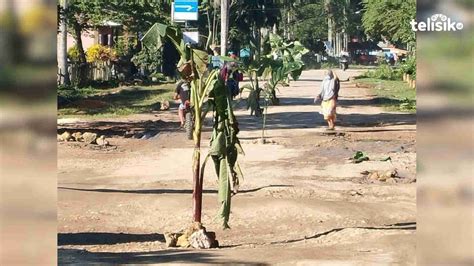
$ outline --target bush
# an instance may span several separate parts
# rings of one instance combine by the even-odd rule
[[[114,47],[118,56],[120,57],[124,57],[129,56],[132,52],[136,44],[136,43],[131,40],[131,38],[127,38],[123,36],[119,37]]]
[[[306,70],[311,69],[319,69],[321,68],[321,64],[318,60],[317,56],[313,53],[308,53],[302,56],[302,60],[305,66],[305,68]]]
[[[399,70],[395,69],[390,66],[386,64],[382,64],[375,70],[366,72],[365,75],[366,77],[379,79],[388,80],[400,80],[402,77],[402,72]]]
[[[68,57],[71,62],[79,62],[80,58],[79,50],[76,45],[68,49],[67,54]]]
[[[57,89],[58,106],[63,107],[64,105],[79,99],[83,99],[96,94],[98,90],[92,87],[87,87],[81,88],[74,86],[70,86],[60,85]]]
[[[400,66],[400,71],[401,69],[402,73],[411,75],[412,77],[416,77],[416,57],[414,56],[410,56],[405,63]]]
[[[148,47],[143,47],[143,49],[138,53],[133,56],[131,60],[137,67],[145,70],[150,74],[155,74],[159,72],[159,69],[162,63],[162,54],[161,50],[157,47],[153,46],[153,47],[146,48]]]
[[[105,46],[99,44],[95,44],[88,49],[86,53],[86,58],[87,62],[91,63],[94,62],[98,62],[115,61],[117,58],[117,54],[115,50],[115,49]]]
[[[324,69],[338,68],[339,66],[339,60],[335,57],[329,57],[328,55],[328,59],[322,63],[321,68]]]

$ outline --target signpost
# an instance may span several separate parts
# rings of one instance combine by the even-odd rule
[[[197,31],[187,31],[183,32],[183,35],[185,43],[198,44],[199,42],[199,32]]]
[[[172,17],[173,21],[197,21],[198,19],[198,0],[175,0],[172,5]]]

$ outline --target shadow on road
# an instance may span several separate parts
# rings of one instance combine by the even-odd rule
[[[268,264],[245,261],[238,261],[230,260],[220,256],[212,251],[179,250],[175,249],[162,250],[150,252],[127,252],[123,253],[103,252],[92,252],[75,249],[58,249],[58,261],[59,265],[72,264],[76,264],[80,265],[87,264],[142,264],[165,263],[190,263],[213,264],[225,264],[248,265],[256,266],[259,265],[268,265]]]
[[[416,125],[416,115],[407,113],[390,113],[368,114],[355,114],[339,114],[337,125],[347,127],[375,127],[379,126],[408,125]],[[316,112],[284,112],[267,115],[266,130],[279,129],[296,129],[320,127],[327,126],[321,114],[315,111]],[[241,130],[261,130],[262,125],[259,119],[249,116],[242,116],[238,118],[239,122],[239,126]]]
[[[164,242],[164,238],[163,234],[136,234],[114,233],[92,232],[85,232],[81,233],[58,233],[58,246],[67,245],[110,245],[123,243],[140,242],[152,242],[157,241]]]
[[[403,100],[386,97],[362,98],[356,98],[340,97],[336,105],[348,108],[359,106],[397,106],[405,102]],[[285,97],[283,98],[279,98],[280,102],[280,106],[301,106],[314,105],[319,107],[320,103],[314,103],[314,99],[312,98]],[[314,95],[319,91],[315,89]]]
[[[115,193],[121,193],[144,194],[191,194],[193,191],[189,189],[160,189],[138,190],[131,190],[109,189],[98,189],[76,188],[62,187],[58,187],[58,189],[67,190],[81,191],[88,192],[92,192]],[[294,187],[291,185],[270,185],[266,186],[253,189],[243,190],[239,190],[238,194],[257,192],[258,191],[266,188],[285,187]],[[208,194],[219,192],[217,190],[206,189],[202,192]]]

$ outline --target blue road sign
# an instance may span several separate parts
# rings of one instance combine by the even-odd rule
[[[175,2],[175,12],[186,13],[190,12],[191,13],[198,12],[198,2],[197,0],[193,1],[187,1],[179,0]]]
[[[172,9],[173,7],[173,20],[177,21],[196,20],[198,19],[198,0],[176,0],[173,4]]]

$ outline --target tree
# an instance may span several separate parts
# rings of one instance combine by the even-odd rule
[[[364,12],[362,19],[363,26],[367,35],[376,40],[383,40],[385,39],[393,43],[402,44],[410,44],[415,42],[415,33],[411,30],[410,21],[416,17],[416,0],[383,0],[377,1],[363,0]]]
[[[123,24],[126,32],[138,35],[145,32],[156,22],[169,23],[169,12],[164,12],[164,10],[169,10],[171,0],[140,1],[102,0],[91,1],[89,0],[69,0],[67,11],[59,5],[60,13],[64,14],[68,27],[69,32],[74,37],[79,56],[78,60],[79,72],[79,76],[78,85],[84,85],[86,81],[86,69],[87,71],[86,57],[81,37],[84,32],[95,28],[102,25],[107,21],[112,21]]]
[[[207,23],[206,27],[208,32],[207,37],[205,48],[207,51],[209,47],[214,46],[215,46],[216,42],[217,32],[217,21],[218,23],[217,15],[217,2],[221,0],[203,0],[200,6],[200,10],[203,12],[207,19]]]
[[[230,20],[232,23],[230,26],[230,34],[229,39],[235,45],[234,49],[237,48],[243,43],[248,44],[254,49],[255,54],[255,58],[258,58],[262,48],[261,44],[264,37],[262,33],[262,28],[267,28],[275,26],[279,18],[280,12],[276,2],[272,0],[261,0],[257,1],[253,0],[243,0],[241,1],[232,1],[230,15]]]
[[[65,9],[61,6],[58,6],[59,10],[65,17],[66,24],[68,25],[68,30],[75,39],[75,43],[78,53],[78,80],[76,82],[79,87],[85,84],[87,80],[87,70],[86,57],[81,38],[83,32],[94,27],[93,19],[98,17],[98,10],[101,10],[101,3],[103,2],[98,1],[76,0],[69,0],[67,9]]]
[[[315,3],[301,5],[298,9],[295,10],[295,21],[291,26],[295,39],[299,40],[302,44],[310,50],[314,52],[320,52],[324,51],[324,46],[321,40],[325,40],[327,37],[327,30],[328,28],[326,14],[323,3],[319,2]]]
[[[64,85],[68,85],[70,84],[68,68],[67,63],[67,27],[66,18],[64,12],[59,12],[59,33],[57,37],[57,57],[59,74],[59,84]],[[66,0],[62,0],[60,4],[62,4],[62,9],[67,11],[67,7],[68,1]]]

